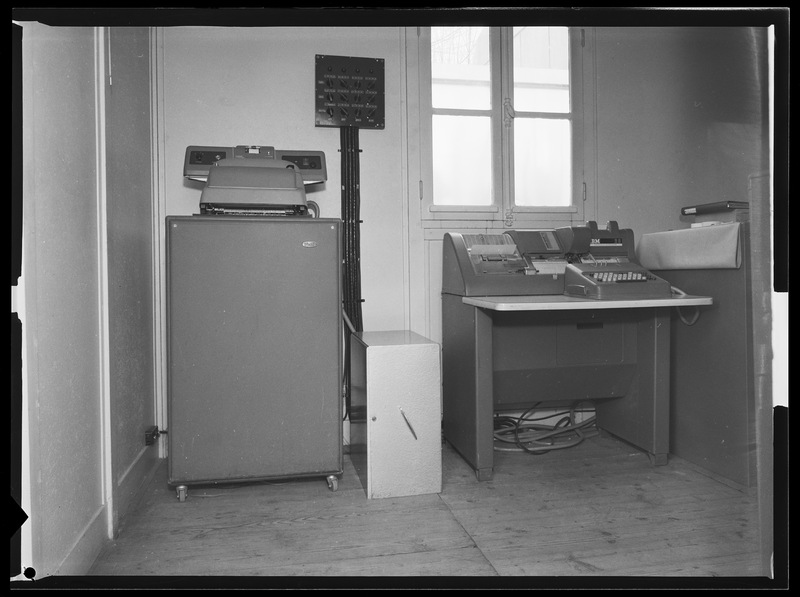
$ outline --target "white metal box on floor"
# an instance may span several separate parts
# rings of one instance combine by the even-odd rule
[[[440,493],[442,488],[440,345],[414,332],[401,330],[357,333],[351,336],[351,406],[350,415],[351,459],[369,499]]]

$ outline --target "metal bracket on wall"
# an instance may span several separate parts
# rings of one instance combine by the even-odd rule
[[[145,445],[153,445],[161,433],[157,426],[150,426],[145,432]]]

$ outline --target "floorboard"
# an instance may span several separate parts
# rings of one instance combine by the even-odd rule
[[[105,577],[179,577],[460,578],[514,578],[692,577],[699,578],[759,576],[758,512],[755,497],[711,478],[675,458],[656,468],[642,452],[605,434],[589,438],[577,447],[542,455],[496,452],[494,476],[480,483],[466,462],[445,443],[443,447],[443,490],[438,494],[368,500],[348,456],[337,491],[330,491],[323,478],[189,488],[187,500],[180,502],[167,483],[165,465],[161,467],[140,504],[124,519],[119,534],[100,555],[90,574]]]

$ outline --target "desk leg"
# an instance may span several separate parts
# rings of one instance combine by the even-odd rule
[[[493,335],[492,331],[493,323],[491,315],[483,309],[475,308],[475,357],[476,366],[475,373],[476,437],[476,449],[475,468],[476,476],[479,481],[490,480],[493,474],[494,436],[493,347]]]
[[[596,407],[598,427],[629,442],[647,452],[652,463],[657,466],[667,464],[669,451],[670,379],[670,316],[668,307],[642,310],[641,313],[631,313],[637,324],[637,373],[626,396],[598,403]]]
[[[492,320],[490,315],[477,308],[463,304],[460,296],[443,294],[443,323],[442,368],[443,376],[443,430],[445,439],[464,459],[475,472],[479,481],[491,479],[493,469],[493,376],[492,365]]]
[[[659,308],[653,310],[652,324],[653,328],[653,353],[651,371],[651,377],[646,381],[652,385],[653,414],[652,427],[653,430],[651,459],[654,465],[667,465],[669,451],[670,395],[670,315],[669,308]]]

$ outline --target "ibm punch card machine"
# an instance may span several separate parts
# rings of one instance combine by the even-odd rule
[[[184,178],[203,182],[198,214],[166,218],[167,264],[167,333],[169,445],[168,480],[184,501],[189,485],[196,485],[320,476],[335,490],[342,471],[342,387],[341,248],[339,220],[311,216],[305,186],[326,180],[324,153],[313,151],[284,151],[266,146],[209,147],[189,146],[184,157]]]
[[[636,259],[633,232],[612,222],[600,230],[594,221],[585,225],[546,230],[511,230],[498,234],[445,233],[443,247],[442,330],[443,394],[443,427],[445,438],[474,469],[479,480],[491,478],[493,466],[493,419],[496,412],[525,410],[536,404],[546,407],[586,401],[593,402],[599,427],[645,450],[656,464],[665,464],[669,450],[669,343],[671,307],[711,305],[711,298],[686,295],[642,267]]]

